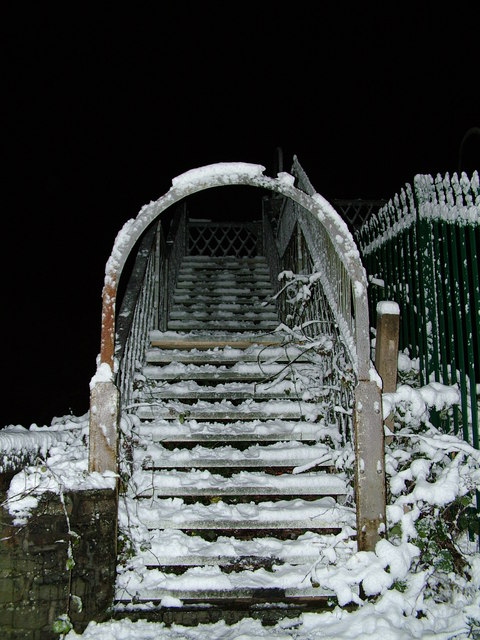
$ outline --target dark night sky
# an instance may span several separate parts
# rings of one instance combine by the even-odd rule
[[[455,3],[447,12],[437,3],[294,3],[284,11],[279,3],[163,3],[154,9],[105,7],[87,11],[83,5],[42,3],[36,10],[23,5],[4,13],[2,38],[3,244],[1,253],[3,386],[0,427],[9,424],[49,424],[53,416],[81,415],[88,410],[88,387],[99,348],[101,297],[105,265],[118,229],[144,205],[166,193],[174,176],[192,168],[214,162],[235,161],[260,163],[272,171],[276,147],[282,147],[287,170],[295,153],[318,191],[327,198],[390,198],[417,174],[458,170],[460,141],[467,131],[480,123],[478,2]],[[474,145],[465,147],[464,165],[480,166]]]

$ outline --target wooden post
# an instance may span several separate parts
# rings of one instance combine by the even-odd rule
[[[375,366],[379,375],[382,380],[382,389],[383,393],[391,393],[396,391],[397,382],[398,366],[399,330],[399,321],[400,311],[397,303],[381,301],[377,305],[377,324],[376,333]],[[389,430],[393,432],[394,428],[393,416],[386,416],[385,423]]]

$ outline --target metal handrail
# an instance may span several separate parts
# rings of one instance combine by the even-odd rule
[[[345,252],[341,252],[342,244],[336,243],[322,221],[308,213],[302,205],[290,199],[285,200],[278,223],[277,240],[278,251],[282,260],[291,242],[294,233],[298,233],[296,241],[306,247],[312,263],[312,267],[317,273],[343,340],[348,349],[358,380],[369,380],[370,367],[369,324],[366,275],[359,259],[355,269],[347,262]],[[300,189],[309,195],[314,196],[315,192],[301,165],[295,156],[292,168],[292,173]],[[305,267],[305,257],[297,254],[297,264],[288,266],[300,273]]]
[[[159,289],[156,285],[158,277],[158,264],[165,255],[165,247],[161,225],[157,224],[148,230],[140,243],[133,268],[124,294],[121,307],[117,319],[116,341],[115,348],[116,372],[116,385],[120,392],[121,406],[126,406],[131,402],[135,372],[139,362],[141,362],[147,345],[149,333],[155,326],[155,322],[158,315],[159,300],[158,299]]]

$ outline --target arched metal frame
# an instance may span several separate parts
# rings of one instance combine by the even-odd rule
[[[332,243],[336,248],[352,281],[356,283],[353,291],[355,307],[355,346],[359,380],[369,380],[370,362],[369,327],[367,296],[367,280],[357,247],[344,222],[327,201],[317,194],[311,196],[300,190],[284,178],[285,174],[279,174],[279,178],[271,178],[263,175],[265,168],[260,165],[241,163],[219,163],[188,172],[172,180],[172,187],[164,196],[142,208],[136,219],[128,221],[118,235],[111,255],[107,263],[103,296],[100,362],[113,368],[115,324],[115,306],[117,287],[123,268],[132,249],[148,226],[167,209],[181,200],[197,192],[220,186],[246,185],[270,190],[291,199],[317,218],[326,230]]]
[[[365,536],[366,546],[359,541],[360,547],[369,548],[368,540],[378,538],[378,533],[385,521],[385,495],[382,483],[384,479],[383,442],[383,427],[380,389],[371,372],[367,280],[356,244],[342,219],[329,203],[318,194],[310,195],[294,186],[294,177],[282,171],[276,178],[264,176],[264,166],[245,163],[218,163],[189,171],[173,179],[171,188],[164,196],[142,208],[136,218],[128,221],[118,234],[110,257],[106,266],[102,308],[101,347],[97,372],[91,383],[90,432],[90,471],[117,471],[117,430],[119,406],[118,393],[113,381],[115,346],[115,313],[118,284],[129,254],[146,229],[167,209],[192,194],[215,187],[241,185],[256,187],[272,191],[292,200],[323,225],[352,282],[352,292],[355,314],[354,358],[358,383],[355,396],[354,421],[357,459],[356,480],[357,513],[365,502],[359,521],[359,536]]]

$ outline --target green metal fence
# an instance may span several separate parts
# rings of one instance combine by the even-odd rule
[[[461,392],[461,404],[448,416],[433,416],[443,429],[463,434],[463,438],[479,449],[480,381],[480,294],[478,249],[480,245],[480,188],[478,171],[471,176],[454,174],[442,176],[416,175],[412,186],[408,185],[362,225],[356,236],[370,282],[370,310],[373,327],[376,322],[376,305],[379,300],[395,300],[400,306],[400,350],[407,350],[411,358],[417,358],[421,385],[432,381],[457,385]]]

